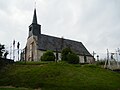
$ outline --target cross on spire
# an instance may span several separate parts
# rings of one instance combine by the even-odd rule
[[[36,8],[36,0],[34,0],[34,8]]]
[[[37,24],[37,20],[36,9],[36,0],[33,1],[35,2],[34,5],[35,3],[34,10],[33,19],[32,23],[35,24]]]

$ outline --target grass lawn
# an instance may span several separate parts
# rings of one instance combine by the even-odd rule
[[[0,85],[3,86],[11,86],[18,87],[33,88],[31,89],[37,88],[35,89],[40,88],[43,90],[120,90],[120,73],[118,73],[103,69],[94,65],[73,65],[65,63],[41,63],[37,64],[32,63],[24,65],[22,64],[17,64],[8,66],[1,71],[0,74]],[[12,90],[10,89],[0,89],[1,90]],[[19,88],[17,89],[11,89],[14,90],[19,90]]]
[[[18,88],[10,86],[0,86],[0,90],[34,90],[32,89],[22,88],[18,87]]]

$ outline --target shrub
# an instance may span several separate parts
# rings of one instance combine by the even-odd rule
[[[0,58],[2,58],[3,54],[5,52],[4,48],[5,50],[5,46],[1,44],[0,45]]]
[[[75,64],[79,63],[79,58],[76,54],[72,52],[70,48],[65,48],[64,50],[63,48],[61,55],[62,55],[62,59],[63,61],[67,61],[68,63]]]
[[[105,65],[105,61],[99,60],[101,61],[97,61],[96,64],[97,65]]]
[[[67,55],[67,57],[68,63],[73,64],[78,64],[79,62],[79,58],[75,53],[71,53]]]
[[[53,52],[49,50],[47,51],[41,56],[41,60],[44,61],[55,61],[55,56]]]
[[[73,53],[72,52],[70,48],[66,48],[64,49],[63,49],[61,54],[61,58],[63,61],[67,61],[67,56],[69,53]]]

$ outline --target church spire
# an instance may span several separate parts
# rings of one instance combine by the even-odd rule
[[[40,36],[41,32],[41,25],[38,24],[37,21],[36,6],[36,1],[35,4],[34,11],[32,23],[29,27],[29,34],[28,38],[34,35],[36,36]]]
[[[36,11],[36,7],[34,10],[33,20],[32,23],[35,24],[37,24],[37,18]]]

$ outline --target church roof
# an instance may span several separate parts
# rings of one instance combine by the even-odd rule
[[[37,19],[36,8],[34,10],[33,20],[32,23],[35,24],[37,24]]]
[[[60,53],[61,51],[61,50],[67,47],[70,47],[72,51],[80,55],[86,55],[91,56],[91,55],[81,42],[71,40],[62,38],[55,37],[47,35],[41,34],[40,35],[38,38],[38,49],[41,50],[46,50],[44,51],[49,50],[56,51],[56,48]]]

